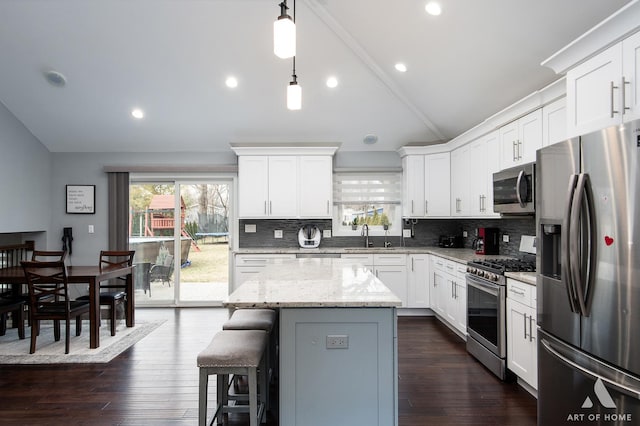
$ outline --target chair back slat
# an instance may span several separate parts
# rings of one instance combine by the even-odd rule
[[[70,300],[68,293],[68,285],[65,264],[61,261],[50,262],[30,261],[21,261],[27,280],[30,302],[30,306],[33,310],[33,314],[35,315],[46,306],[55,303],[63,303],[68,304]]]
[[[57,251],[34,250],[32,253],[31,261],[49,262],[64,261],[66,257],[67,252],[63,250]]]
[[[104,250],[100,252],[100,267],[113,266],[125,267],[133,265],[133,260],[135,253],[133,250],[129,251],[122,251]]]

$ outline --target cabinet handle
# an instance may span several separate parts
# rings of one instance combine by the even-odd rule
[[[516,140],[512,141],[512,160],[515,162],[517,160],[516,153]]]
[[[525,293],[524,291],[520,291],[514,288],[510,288],[509,291],[518,295],[523,296],[525,295]]]
[[[267,212],[267,202],[265,199],[264,204],[264,213],[266,216]]]
[[[411,213],[414,214],[414,200],[411,200]]]
[[[523,142],[520,140],[518,140],[518,160],[522,160],[522,146]]]
[[[524,314],[523,318],[524,320],[524,339],[526,340],[528,339],[527,332],[527,314]]]
[[[425,200],[425,214],[428,214],[428,201]]]
[[[331,213],[330,212],[330,208],[329,210],[330,203],[328,199],[327,201],[327,214]]]
[[[610,117],[613,118],[615,113],[616,114],[620,112],[616,110],[614,108],[614,89],[618,89],[619,87],[614,85],[616,84],[612,80],[610,83],[610,107],[611,113]]]
[[[411,270],[414,271],[414,259],[412,256],[411,261]]]
[[[529,316],[529,331],[530,329],[529,336],[529,341],[532,342],[533,340],[533,332],[532,334],[533,326],[533,316]]]
[[[455,298],[454,293],[454,283],[453,281],[449,281],[451,282],[451,292],[452,298]]]
[[[631,108],[626,106],[626,85],[630,85],[630,81],[627,81],[625,77],[623,75],[622,80],[622,92],[621,97],[622,95],[622,101],[623,113],[624,115],[626,111],[631,110],[629,109]]]
[[[272,212],[272,201],[269,201],[269,213],[271,216]]]

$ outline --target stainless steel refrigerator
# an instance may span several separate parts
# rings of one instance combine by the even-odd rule
[[[538,424],[542,426],[576,424],[605,425],[627,425],[640,424],[640,120],[589,134],[544,148],[537,152],[536,173],[537,203],[536,208],[538,245],[537,274],[538,314]]]

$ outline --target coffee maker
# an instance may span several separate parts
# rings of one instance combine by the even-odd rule
[[[475,249],[476,254],[483,255],[495,255],[499,254],[499,228],[488,228],[480,227],[482,228],[477,228],[476,233],[477,237],[474,240],[472,244],[472,248]]]

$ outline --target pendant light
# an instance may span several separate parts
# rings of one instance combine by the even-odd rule
[[[295,69],[295,55],[293,58],[293,67],[292,80],[287,87],[287,108],[290,110],[301,110],[301,99],[302,91],[300,86],[297,81],[297,77]]]
[[[296,53],[296,28],[294,20],[287,13],[288,8],[285,0],[279,4],[281,10],[280,15],[274,23],[274,54],[282,59],[294,57]],[[295,0],[294,1],[294,12],[295,10]]]

